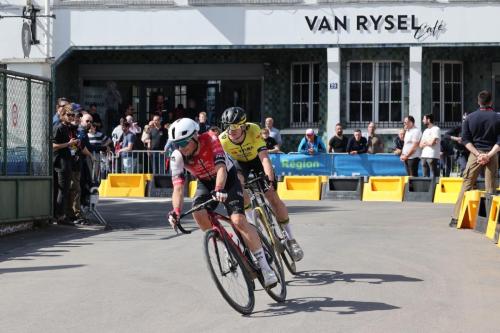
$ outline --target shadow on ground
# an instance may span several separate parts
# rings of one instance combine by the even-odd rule
[[[310,271],[304,271],[300,272],[287,282],[287,286],[305,286],[303,287],[331,284],[336,282],[357,283],[378,284],[394,282],[422,282],[423,280],[418,278],[408,277],[403,275],[391,274],[381,274],[359,273],[344,273],[340,271],[322,270],[312,270]]]
[[[399,309],[399,307],[385,303],[377,302],[350,301],[342,300],[336,300],[330,297],[306,297],[302,298],[289,299],[282,303],[273,303],[269,304],[269,308],[265,310],[253,313],[250,317],[271,317],[289,315],[297,313],[304,313],[329,312],[336,313],[340,315],[350,315],[362,312],[375,311],[383,311]]]

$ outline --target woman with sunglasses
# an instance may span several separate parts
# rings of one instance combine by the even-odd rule
[[[243,108],[237,107],[230,107],[223,112],[222,117],[222,122],[226,128],[224,132],[220,134],[219,138],[224,149],[235,161],[238,174],[242,187],[251,172],[258,174],[264,172],[271,185],[265,193],[266,198],[276,214],[278,221],[285,229],[290,239],[287,244],[295,261],[300,261],[303,257],[303,251],[293,235],[291,227],[289,223],[289,217],[287,208],[276,192],[276,180],[272,164],[268,154],[266,143],[261,136],[260,127],[256,124],[247,122],[246,114]],[[253,221],[252,211],[248,194],[244,191],[245,212],[248,220]],[[264,183],[262,188],[267,188]]]
[[[193,202],[193,206],[203,203],[212,197],[219,202],[223,203],[233,224],[241,234],[243,239],[258,261],[264,278],[264,286],[269,287],[276,284],[278,280],[274,272],[269,266],[257,233],[248,223],[244,214],[242,189],[232,162],[224,152],[217,136],[210,132],[198,134],[199,128],[197,123],[189,118],[180,118],[169,126],[169,140],[176,148],[170,156],[170,164],[173,184],[172,205],[173,209],[168,215],[168,222],[175,228],[182,209],[184,194],[184,169],[190,172],[198,181],[197,190]],[[201,210],[193,213],[194,219],[203,231],[210,230],[211,224],[206,210]],[[217,203],[214,204],[209,210],[215,210]]]
[[[60,123],[53,128],[53,139],[52,143],[53,149],[53,162],[54,170],[57,175],[57,196],[54,205],[54,215],[58,224],[70,225],[74,225],[70,219],[69,205],[68,203],[70,186],[72,169],[73,154],[72,152],[79,143],[79,141],[76,137],[71,135],[71,123],[74,119],[74,114],[71,105],[67,104],[62,107],[60,113]]]

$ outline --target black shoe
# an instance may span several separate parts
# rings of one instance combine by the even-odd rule
[[[456,227],[457,225],[458,220],[454,218],[452,218],[449,224],[449,227]]]
[[[73,227],[75,226],[74,222],[66,218],[62,218],[57,221],[57,224],[60,225],[73,226]]]

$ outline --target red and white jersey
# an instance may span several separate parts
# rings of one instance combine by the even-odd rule
[[[170,156],[170,163],[173,185],[184,184],[184,169],[188,170],[192,175],[201,181],[215,181],[217,172],[215,166],[218,164],[224,164],[228,171],[233,167],[233,163],[224,151],[218,138],[218,137],[210,132],[206,132],[198,136],[198,142],[200,149],[197,155],[193,156],[187,161],[177,148]]]

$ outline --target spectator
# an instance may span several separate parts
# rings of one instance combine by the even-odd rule
[[[222,132],[220,128],[216,126],[211,126],[213,127],[210,127],[209,131],[216,135],[218,137],[221,133]]]
[[[200,112],[198,121],[199,129],[198,134],[201,134],[207,131],[208,131],[207,116],[206,112]]]
[[[495,194],[497,186],[498,164],[498,158],[497,154],[500,149],[500,116],[493,110],[491,93],[487,91],[481,91],[478,96],[479,110],[470,114],[464,121],[462,125],[462,142],[470,153],[464,173],[464,181],[455,207],[450,226],[455,226],[460,212],[464,192],[471,190],[476,186],[477,177],[482,169],[486,168],[485,173],[485,182],[486,192],[490,194]]]
[[[392,150],[394,154],[395,155],[399,156],[401,155],[404,144],[405,129],[403,128],[404,129],[400,129],[397,136],[396,137],[393,141],[393,146]]]
[[[112,140],[104,134],[98,130],[96,123],[92,123],[90,127],[88,135],[90,146],[90,152],[93,153],[97,153],[105,151],[109,151],[110,148],[109,148],[112,143]]]
[[[465,147],[462,142],[461,131],[462,133],[462,126],[460,125],[449,130],[444,134],[444,138],[453,142],[455,147],[456,152],[455,156],[460,170],[460,177],[462,177],[469,157],[469,151]],[[467,117],[467,113],[464,113],[462,119],[464,122]]]
[[[406,131],[404,139],[404,144],[400,160],[404,162],[407,173],[409,176],[418,177],[418,166],[420,161],[420,157],[421,151],[419,145],[420,140],[422,135],[420,130],[414,125],[415,121],[413,116],[407,116],[404,120],[404,127]]]
[[[126,121],[130,124],[129,131],[135,135],[140,134],[142,131],[141,127],[139,126],[137,122],[135,122],[133,116],[130,116],[130,115],[126,117]]]
[[[134,148],[136,137],[130,130],[130,122],[125,121],[122,126],[122,131],[123,131],[121,143],[119,148],[116,153],[119,154],[122,160],[123,169],[125,173],[132,173],[135,169],[133,154],[131,152]]]
[[[423,117],[422,123],[427,127],[424,131],[421,138],[420,142],[422,167],[424,177],[431,177],[435,178],[439,176],[439,172],[438,163],[440,156],[441,145],[440,144],[440,136],[441,136],[439,127],[435,126],[433,123],[433,114],[426,114]]]
[[[195,120],[195,119],[198,114],[196,103],[196,100],[191,98],[187,100],[187,107],[184,111],[184,117],[187,117],[193,120]]]
[[[71,122],[75,116],[69,103],[63,106],[59,113],[60,117],[60,121],[53,129],[53,160],[54,170],[57,174],[57,197],[55,203],[54,216],[58,224],[70,225],[74,225],[68,217],[68,205],[69,191],[71,179],[71,171],[72,155],[71,151],[76,151],[75,146],[79,143],[77,137],[70,137],[70,130]]]
[[[282,144],[282,140],[281,138],[280,131],[276,128],[272,126],[274,126],[274,122],[273,118],[269,117],[265,119],[265,128],[267,128],[268,129],[270,134],[269,134],[275,141],[276,139],[277,144],[280,145]]]
[[[367,144],[367,139],[362,136],[361,131],[360,129],[356,129],[354,132],[354,136],[349,139],[347,146],[347,153],[353,155],[367,153],[368,149]]]
[[[348,141],[347,137],[343,135],[343,126],[339,123],[337,123],[335,128],[336,134],[329,140],[328,147],[328,153],[346,153],[347,151],[347,145]]]
[[[305,137],[301,141],[298,148],[298,152],[312,155],[320,153],[326,153],[326,148],[321,138],[314,134],[314,130],[310,128],[306,130]]]
[[[143,142],[144,146],[147,150],[151,150],[151,128],[153,125],[153,121],[150,121],[146,126],[145,124],[144,129],[142,133],[141,140]]]
[[[100,116],[98,112],[97,111],[97,106],[95,103],[91,103],[89,107],[89,113],[92,117],[92,120],[93,124],[99,132],[102,128],[102,121]]]
[[[375,134],[376,127],[374,123],[370,122],[367,129],[368,131],[367,139],[368,153],[371,154],[383,153],[384,151],[384,145],[383,141],[379,136]]]
[[[82,190],[88,183],[90,179],[90,171],[87,166],[86,159],[87,157],[92,158],[92,154],[89,150],[90,144],[87,134],[89,128],[92,121],[92,118],[90,114],[86,114],[80,117],[80,121],[76,117],[70,130],[70,136],[78,138],[78,144],[71,150],[72,154],[72,170],[69,194],[69,199],[68,218],[75,223],[80,223],[83,219],[81,212],[81,206]]]
[[[123,124],[126,122],[124,118],[120,118],[119,123],[120,124],[116,126],[112,132],[111,139],[112,137],[113,144],[116,148],[117,143],[121,141],[123,133]]]
[[[166,143],[167,139],[167,134],[161,124],[160,116],[155,115],[152,121],[152,125],[150,128],[151,143],[150,148],[154,151],[162,151]],[[157,152],[153,153],[151,162],[153,167],[153,174],[163,174],[165,165],[164,161],[164,157],[163,153]]]
[[[261,135],[264,140],[266,143],[266,145],[268,153],[278,153],[280,152],[280,148],[275,139],[271,137],[270,138],[270,134],[269,129],[265,128],[261,129]]]
[[[448,140],[444,138],[444,139],[440,140],[440,146],[441,150],[440,155],[440,163],[441,175],[444,177],[449,177],[451,172],[452,164],[452,158],[454,154],[453,148],[451,142]]]
[[[67,98],[61,97],[63,98],[58,98],[57,103],[56,113],[54,115],[52,120],[53,126],[54,129],[61,121],[61,113],[63,112],[64,106],[69,104],[69,100],[65,99]]]
[[[183,104],[179,103],[174,111],[174,120],[180,119],[185,117],[186,111],[183,105]]]

